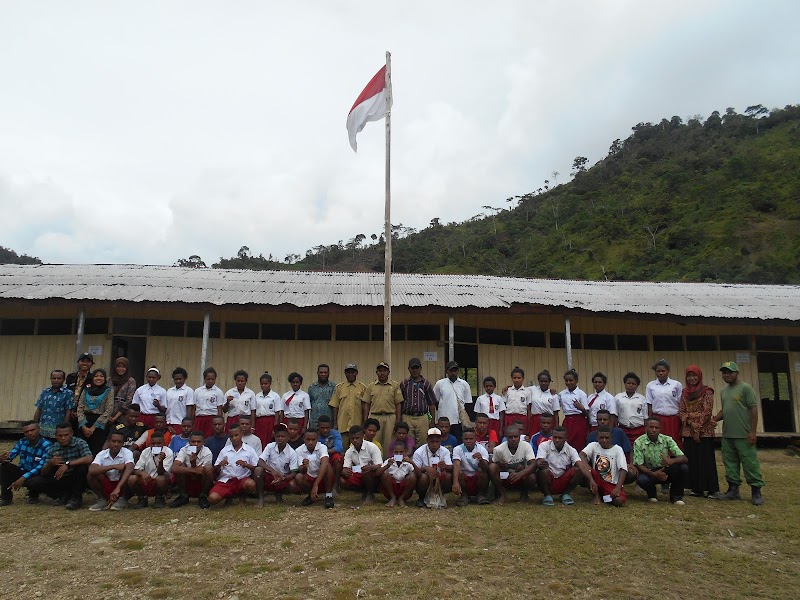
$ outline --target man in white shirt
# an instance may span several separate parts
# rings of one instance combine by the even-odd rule
[[[615,396],[617,406],[619,426],[625,433],[632,446],[637,438],[645,433],[644,421],[647,413],[646,398],[641,394],[637,390],[641,382],[640,378],[634,372],[629,372],[623,378],[625,391]]]
[[[624,452],[619,446],[612,444],[612,436],[610,426],[600,426],[597,431],[597,442],[590,442],[580,453],[579,468],[588,482],[594,498],[593,503],[598,505],[604,502],[618,507],[623,506],[627,499],[624,487],[624,483],[627,472],[627,462]]]
[[[558,426],[553,429],[550,439],[542,442],[538,447],[537,454],[537,481],[543,496],[543,506],[555,506],[553,495],[559,495],[562,503],[566,505],[574,505],[574,500],[569,493],[584,481],[584,477],[577,463],[581,460],[577,451],[567,443],[567,429],[562,426]]]
[[[420,508],[426,507],[424,500],[425,496],[433,482],[438,478],[443,493],[447,493],[451,490],[453,483],[453,462],[449,451],[441,445],[442,439],[441,429],[436,428],[430,428],[427,433],[427,443],[416,450],[413,455],[412,461],[414,465],[417,480],[416,489],[419,497],[416,504]]]
[[[113,431],[108,438],[108,448],[99,452],[90,465],[88,471],[87,479],[89,486],[97,496],[98,501],[89,508],[90,511],[101,511],[110,508],[121,510],[127,506],[127,501],[123,494],[126,484],[134,469],[134,458],[132,452],[124,446],[124,435]]]
[[[503,505],[506,500],[506,489],[520,490],[520,502],[529,502],[529,491],[535,488],[536,482],[535,477],[536,465],[535,454],[530,444],[520,439],[521,431],[518,426],[511,426],[506,429],[506,440],[494,448],[493,460],[489,468],[489,475],[497,495],[496,504]]]
[[[250,415],[241,414],[238,418],[238,424],[240,425],[242,433],[242,442],[251,447],[255,451],[257,455],[261,454],[263,450],[261,440],[259,437],[252,432],[252,420]],[[231,445],[230,438],[226,444],[227,445]]]
[[[255,471],[256,488],[258,496],[257,507],[262,508],[265,490],[275,495],[276,504],[283,502],[283,492],[296,492],[298,489],[295,482],[295,478],[299,468],[298,456],[288,443],[288,427],[283,423],[278,423],[274,429],[275,441],[268,444],[258,459],[258,465]]]
[[[447,377],[439,380],[434,387],[434,394],[438,402],[437,417],[447,417],[451,425],[451,434],[456,438],[457,442],[461,443],[462,422],[459,409],[459,404],[463,406],[473,403],[470,386],[467,382],[459,377],[460,368],[457,362],[451,361],[446,364]]]
[[[193,431],[190,435],[188,444],[179,451],[173,463],[172,470],[180,494],[168,505],[172,508],[183,506],[189,502],[190,497],[198,497],[198,508],[205,509],[209,508],[208,494],[214,482],[214,470],[212,453],[204,444],[203,432]]]
[[[652,366],[657,378],[647,384],[645,396],[648,407],[648,416],[657,416],[661,423],[661,433],[672,437],[681,449],[683,449],[683,442],[680,432],[681,426],[679,414],[679,406],[682,393],[682,383],[669,377],[670,365],[665,359],[661,359]]]
[[[159,431],[154,431],[150,437],[150,445],[142,450],[134,471],[128,481],[128,487],[132,494],[138,496],[138,502],[133,508],[140,509],[148,506],[148,497],[155,497],[153,508],[164,508],[166,504],[165,495],[169,489],[171,481],[170,472],[174,458],[174,454],[164,443],[164,434]]]
[[[343,488],[362,492],[362,504],[371,504],[374,500],[374,495],[378,482],[374,473],[380,468],[383,462],[382,453],[375,444],[364,439],[364,431],[360,426],[354,425],[348,431],[351,444],[345,454],[342,472],[339,483]]]
[[[330,466],[327,446],[319,442],[319,435],[316,429],[310,429],[305,432],[304,443],[296,450],[299,466],[299,471],[295,479],[296,484],[300,491],[308,494],[302,502],[303,506],[309,506],[317,500],[320,485],[325,496],[325,508],[334,508],[334,501],[332,491],[326,489],[326,474]]]
[[[209,504],[213,506],[228,498],[239,496],[241,505],[246,504],[246,495],[256,493],[256,484],[252,476],[258,464],[259,457],[251,447],[243,443],[241,426],[237,423],[230,426],[229,431],[230,446],[223,447],[218,456],[214,466],[214,473],[217,480],[208,495]]]
[[[193,400],[194,390],[189,386],[185,384],[189,374],[184,368],[178,367],[172,373],[173,380],[175,385],[166,391],[166,413],[167,423],[175,435],[182,435],[182,422],[187,414],[187,404],[191,404]]]
[[[487,495],[489,476],[489,455],[485,447],[478,443],[474,428],[465,428],[462,433],[462,444],[453,449],[453,481],[452,490],[454,494],[460,497],[456,504],[460,506],[468,505],[470,497],[477,497],[477,503],[481,505],[490,504]]]

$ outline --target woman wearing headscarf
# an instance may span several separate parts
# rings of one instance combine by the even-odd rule
[[[688,459],[689,473],[688,486],[692,489],[691,496],[708,496],[719,492],[719,485],[714,445],[715,426],[712,420],[714,399],[714,389],[703,384],[703,374],[699,367],[692,365],[686,368],[686,378],[679,404],[679,413],[681,424],[681,434],[684,445],[683,449]]]
[[[137,387],[135,379],[130,375],[128,358],[120,357],[115,360],[114,366],[114,370],[110,379],[115,400],[114,405],[114,413],[111,419],[112,422],[121,422],[125,412],[132,400]]]
[[[107,373],[102,369],[97,369],[91,373],[91,378],[86,382],[78,403],[77,412],[80,435],[88,444],[94,456],[101,451],[107,436],[106,428],[114,411],[114,397],[113,390],[107,386]]]

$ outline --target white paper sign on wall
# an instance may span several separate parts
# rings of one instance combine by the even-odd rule
[[[103,354],[103,347],[102,345],[99,345],[95,346],[89,346],[87,352],[93,356],[102,356]]]
[[[741,353],[736,353],[736,362],[739,363],[750,363],[750,354],[746,352],[739,352]]]
[[[428,362],[437,362],[438,360],[438,352],[424,352],[423,356],[425,361]]]

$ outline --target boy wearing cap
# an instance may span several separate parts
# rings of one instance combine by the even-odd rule
[[[402,420],[409,424],[409,434],[415,441],[415,447],[421,445],[424,440],[425,433],[436,416],[437,400],[431,383],[421,375],[421,361],[417,358],[410,358],[408,365],[409,377],[403,380],[400,385],[401,391],[404,399],[402,407]]]
[[[661,423],[662,433],[673,438],[680,448],[682,448],[682,439],[680,435],[681,424],[679,414],[679,405],[682,392],[682,384],[669,377],[670,365],[666,359],[661,359],[652,366],[657,378],[647,384],[645,396],[648,409],[648,416],[658,417]]]
[[[720,370],[727,385],[721,392],[722,409],[713,418],[714,425],[722,420],[723,428],[721,444],[725,475],[729,488],[725,494],[716,494],[716,498],[726,500],[740,499],[739,487],[741,483],[740,467],[744,472],[746,481],[751,487],[752,496],[750,501],[755,505],[761,505],[765,502],[760,489],[765,485],[762,478],[756,449],[758,414],[757,398],[752,387],[738,378],[739,372],[737,364],[729,361],[722,364]]]
[[[385,456],[389,454],[395,422],[401,421],[403,397],[399,384],[395,381],[389,379],[390,369],[388,363],[382,362],[376,368],[377,379],[367,386],[364,395],[363,400],[369,408],[369,417],[377,420],[380,425],[378,440]]]
[[[430,485],[435,478],[439,479],[443,493],[447,493],[451,490],[453,483],[453,462],[449,451],[441,445],[442,439],[442,432],[437,428],[430,428],[427,433],[427,443],[416,450],[412,458],[417,479],[416,489],[419,497],[416,503],[417,507],[425,508],[424,499]]]
[[[360,426],[363,422],[368,409],[363,401],[366,385],[357,380],[358,371],[356,363],[348,363],[344,370],[346,380],[336,385],[328,406],[332,407],[332,428],[341,432],[343,446],[346,450],[350,445],[348,433],[349,429],[356,425]]]
[[[438,416],[448,418],[451,425],[451,434],[455,436],[457,442],[461,443],[462,426],[459,411],[459,404],[465,405],[473,403],[470,386],[467,382],[459,377],[460,368],[457,362],[449,361],[446,366],[447,376],[436,383],[434,387],[434,393],[438,402]]]

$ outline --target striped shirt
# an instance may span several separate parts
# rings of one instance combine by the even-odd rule
[[[401,382],[400,386],[403,398],[402,413],[414,416],[421,416],[427,414],[429,410],[429,406],[436,406],[438,403],[434,394],[433,386],[429,381],[422,377],[417,383],[410,377]]]
[[[9,454],[9,460],[13,460],[15,457],[20,456],[19,467],[23,474],[22,476],[26,479],[39,473],[46,462],[49,454],[49,449],[53,444],[41,436],[36,444],[32,446],[27,438],[23,438],[17,441]]]
[[[65,462],[75,460],[87,456],[92,456],[92,453],[87,443],[82,439],[76,437],[72,437],[68,445],[64,446],[59,443],[54,443],[49,447],[47,455],[48,460],[57,455],[62,457]]]

